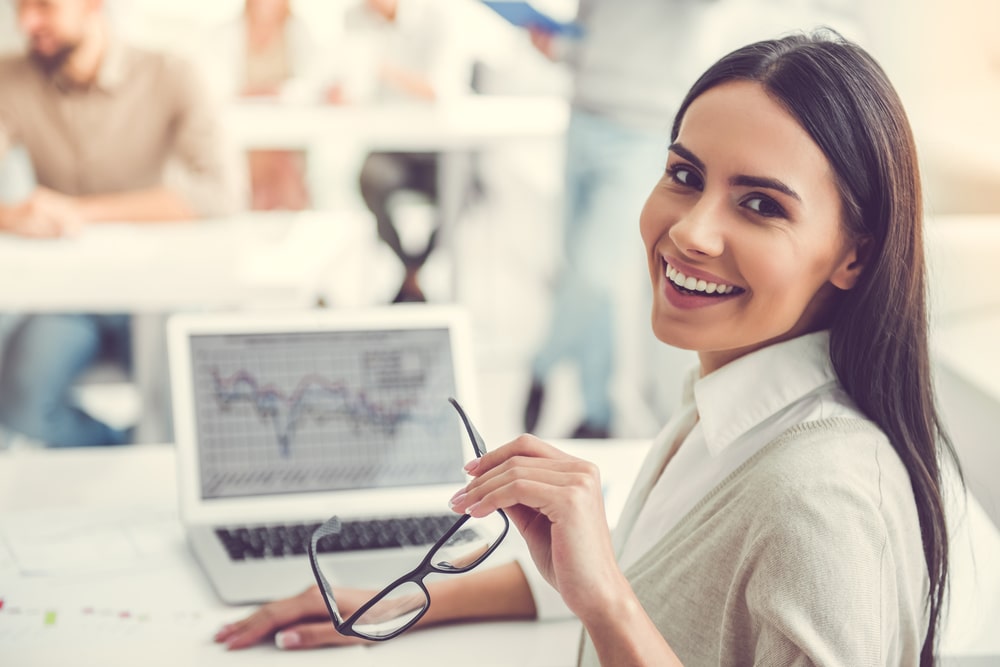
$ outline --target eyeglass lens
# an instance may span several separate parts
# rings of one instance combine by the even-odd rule
[[[376,639],[390,635],[407,625],[429,605],[429,600],[424,589],[415,582],[403,582],[392,589],[354,621],[352,628],[354,632],[363,636]]]
[[[468,517],[448,540],[434,548],[426,561],[432,571],[444,573],[460,573],[472,569],[485,559],[504,538],[508,529],[506,518],[499,511],[482,518]],[[381,592],[378,599],[351,623],[351,631],[360,636],[377,640],[391,636],[413,623],[430,604],[428,594],[421,584],[411,581],[403,581]],[[332,615],[338,624],[343,622],[331,589],[315,557],[319,540],[339,534],[342,523],[333,516],[313,533],[311,552],[314,570]],[[481,437],[455,399],[449,399],[465,425],[478,457],[487,450]]]
[[[492,548],[504,538],[507,526],[501,515],[496,512],[481,518],[469,518],[455,534],[446,542],[438,547],[431,555],[429,562],[434,569],[444,572],[462,572],[478,565],[489,553]]]

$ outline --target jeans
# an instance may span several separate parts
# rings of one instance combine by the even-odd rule
[[[547,335],[533,363],[532,372],[535,381],[540,383],[558,362],[568,360],[578,365],[582,386],[585,422],[593,426],[609,428],[612,414],[609,386],[614,368],[614,348],[615,312],[613,296],[622,275],[635,276],[635,271],[623,271],[623,267],[634,268],[637,261],[645,268],[646,260],[639,233],[639,214],[646,199],[665,168],[667,154],[669,118],[664,118],[663,133],[633,129],[574,108],[567,133],[565,177],[564,245],[565,261],[557,281],[551,324]]]
[[[9,428],[53,446],[80,446],[120,444],[128,442],[128,432],[113,428],[97,420],[73,403],[71,389],[76,379],[97,360],[107,359],[128,365],[130,357],[130,341],[129,318],[123,315],[47,314],[27,316],[8,336],[0,366],[0,421]]]

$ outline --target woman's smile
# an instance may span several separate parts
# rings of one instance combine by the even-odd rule
[[[746,293],[744,288],[717,276],[686,266],[678,260],[661,256],[660,261],[661,287],[665,297],[677,308],[698,308],[714,305]]]

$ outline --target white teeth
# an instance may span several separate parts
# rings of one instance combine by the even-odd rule
[[[668,280],[679,286],[692,291],[703,292],[707,294],[727,294],[732,293],[734,289],[734,285],[726,285],[686,276],[673,266],[666,264],[665,274]]]

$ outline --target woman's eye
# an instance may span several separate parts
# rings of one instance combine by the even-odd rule
[[[768,197],[760,196],[753,196],[744,201],[744,206],[765,217],[787,217],[784,209],[776,202]]]
[[[700,177],[696,171],[684,165],[677,165],[668,168],[667,172],[669,177],[676,183],[689,187],[699,189],[702,187],[702,182]]]

